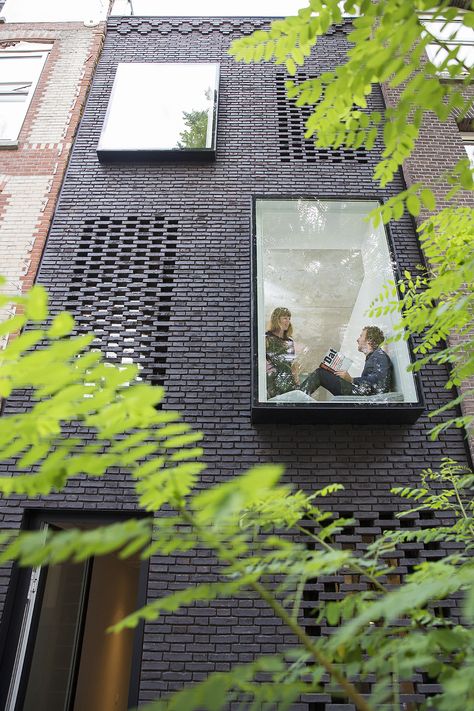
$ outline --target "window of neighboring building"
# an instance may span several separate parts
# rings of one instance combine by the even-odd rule
[[[454,22],[446,23],[442,21],[423,21],[423,24],[430,33],[444,45],[442,46],[433,43],[427,45],[426,50],[429,59],[434,66],[441,71],[443,75],[450,76],[450,68],[459,66],[459,62],[464,63],[464,69],[456,73],[461,76],[474,67],[474,30],[464,25],[460,22]],[[450,55],[455,52],[455,56]]]
[[[78,563],[64,562],[53,566],[21,570],[14,592],[15,604],[9,623],[9,649],[4,656],[0,692],[0,702],[5,711],[36,711],[102,709],[125,711],[136,704],[136,679],[131,677],[133,657],[139,646],[136,630],[126,630],[117,634],[108,634],[107,629],[144,603],[145,591],[139,584],[142,562],[138,553],[122,560],[116,552]],[[38,514],[42,526],[63,529],[100,525],[84,515],[80,520],[58,513]]]
[[[468,157],[470,161],[471,167],[474,171],[474,132],[467,133],[461,133],[461,137]]]
[[[471,138],[469,142],[466,140],[464,144],[466,152],[469,158],[472,169],[474,170],[474,139]]]
[[[256,204],[256,235],[255,246],[256,268],[256,297],[255,402],[278,408],[297,405],[305,408],[346,406],[365,407],[415,404],[419,398],[413,375],[408,369],[410,362],[409,348],[405,340],[380,344],[381,340],[394,335],[397,314],[383,313],[375,317],[367,316],[370,306],[394,276],[386,231],[383,225],[375,229],[366,217],[379,203],[368,201],[297,199],[257,199]],[[334,376],[333,370],[344,373],[344,377]]]
[[[156,63],[122,63],[118,65],[98,148],[99,155],[105,155],[109,153],[138,152],[167,154],[174,153],[215,154],[216,136],[219,64],[189,63],[174,64]]]
[[[0,144],[15,144],[17,140],[39,79],[42,70],[52,45],[46,44],[23,42],[17,42],[0,48]]]
[[[457,123],[461,138],[466,152],[470,162],[471,169],[474,170],[474,119],[472,109],[462,118],[458,118]]]
[[[68,22],[77,21],[89,24],[95,24],[106,19],[109,2],[105,0],[83,0],[76,2],[61,0],[6,0],[1,14],[7,22]]]

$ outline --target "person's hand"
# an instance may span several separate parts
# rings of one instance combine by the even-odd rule
[[[350,375],[347,371],[335,371],[335,374],[342,379],[350,383],[354,382],[353,381],[352,377]]]

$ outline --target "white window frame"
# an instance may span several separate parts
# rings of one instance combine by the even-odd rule
[[[468,157],[470,161],[471,169],[474,170],[474,132],[461,132],[460,135],[465,149]]]
[[[5,78],[0,84],[0,122],[2,118],[2,106],[9,103],[6,90],[9,86],[13,87],[22,83],[27,93],[22,103],[22,110],[16,119],[10,119],[11,126],[7,123],[6,135],[0,138],[0,146],[7,147],[18,147],[18,139],[47,58],[52,47],[52,43],[39,43],[20,41],[5,47],[0,47],[0,77]],[[28,77],[23,77],[19,74],[11,73],[7,75],[1,71],[1,64],[2,60],[33,58],[38,60],[33,71]],[[2,97],[2,87],[5,91]],[[18,65],[19,73],[21,70],[20,65]]]
[[[474,30],[464,25],[461,20],[457,20],[447,23],[442,20],[434,20],[428,17],[424,17],[421,21],[428,31],[451,50],[461,47],[466,49],[467,61],[463,60],[468,68],[474,67]],[[446,58],[446,53],[443,47],[437,44],[432,43],[426,45],[426,52],[429,60],[437,69],[438,76],[449,78],[461,79],[469,72],[465,69],[459,72],[453,78],[447,68],[439,70]]]
[[[166,63],[149,62],[131,63],[118,63],[97,150],[100,159],[129,156],[152,155],[163,157],[176,155],[216,157],[217,121],[220,64],[214,62]],[[162,140],[162,127],[159,122],[150,123],[150,119],[159,108],[166,118],[170,113],[168,106],[176,104],[176,97],[186,97],[186,85],[192,78],[195,71],[206,72],[210,83],[211,94],[208,99],[206,145],[202,147],[181,147]],[[145,76],[149,82],[155,81],[154,91],[149,93],[130,101],[130,88],[140,86],[140,82]],[[164,87],[169,80],[172,71],[176,73],[176,85],[173,97],[167,97]],[[171,125],[165,121],[163,127]],[[166,82],[162,87],[161,81]]]

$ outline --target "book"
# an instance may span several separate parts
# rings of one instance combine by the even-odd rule
[[[353,361],[342,353],[331,347],[327,352],[320,364],[320,367],[334,373],[336,371],[348,371],[353,362]]]

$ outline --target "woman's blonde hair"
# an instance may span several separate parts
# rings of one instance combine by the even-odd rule
[[[279,331],[280,328],[279,319],[286,316],[291,318],[291,312],[285,307],[276,307],[273,311],[270,317],[270,323],[269,330],[273,332]],[[290,337],[293,332],[292,324],[290,322],[288,329],[284,333],[284,337]]]

